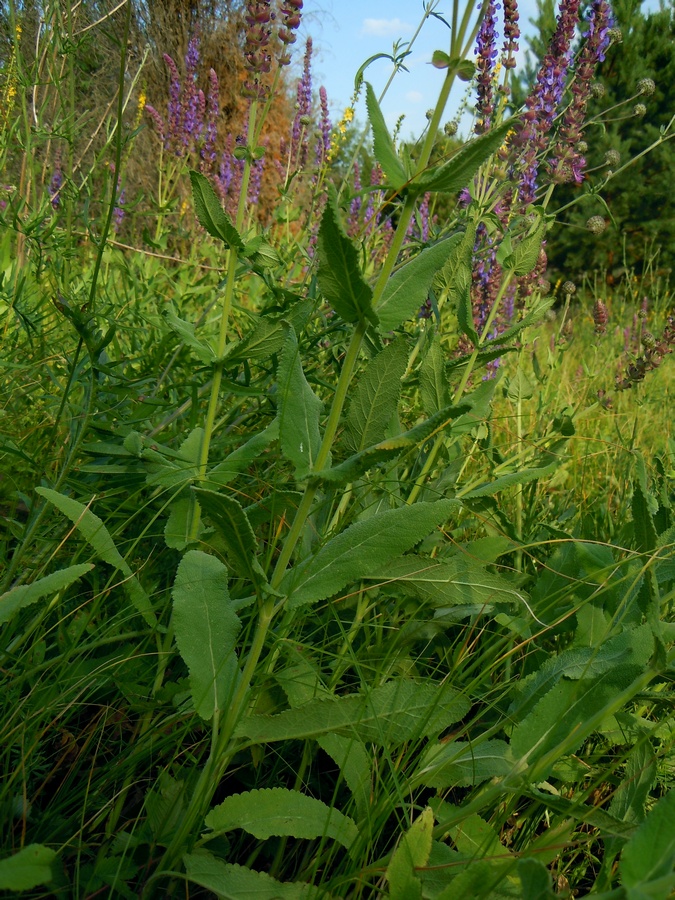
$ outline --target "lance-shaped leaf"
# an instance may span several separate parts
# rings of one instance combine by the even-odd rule
[[[422,897],[422,883],[415,873],[415,869],[427,866],[432,847],[434,816],[431,808],[427,807],[415,821],[407,833],[403,835],[386,870],[386,878],[389,883],[389,900],[413,900]]]
[[[191,691],[195,709],[204,720],[210,720],[216,710],[221,711],[228,706],[239,672],[235,650],[236,640],[241,624],[231,604],[227,584],[227,569],[219,560],[201,551],[192,550],[187,552],[179,565],[172,593],[173,601],[173,622],[177,647],[189,671]]]
[[[331,757],[338,767],[343,778],[353,797],[358,815],[360,819],[365,819],[368,813],[371,793],[371,772],[373,761],[364,743],[352,737],[346,737],[335,734],[327,734],[317,738],[318,745]]]
[[[306,477],[313,466],[320,447],[321,440],[319,426],[319,420],[322,404],[313,392],[306,379],[303,371],[296,337],[293,330],[289,329],[286,342],[281,355],[278,372],[279,384],[279,406],[278,415],[280,443],[282,451],[288,460],[293,463],[296,469],[296,477],[300,480]]]
[[[265,840],[274,836],[288,836],[305,839],[329,837],[348,848],[357,836],[358,831],[353,820],[322,802],[293,790],[278,788],[252,790],[230,796],[206,815],[205,825],[220,835],[236,828],[242,828],[260,840]]]
[[[358,380],[347,414],[346,435],[350,446],[357,451],[362,450],[383,439],[387,428],[397,408],[401,390],[401,378],[405,372],[408,356],[408,341],[402,337],[391,343],[374,358],[370,362]]]
[[[195,209],[199,222],[210,235],[221,240],[228,248],[243,249],[244,245],[241,237],[227,214],[223,209],[220,200],[206,177],[191,169],[190,174]]]
[[[279,421],[276,417],[264,431],[254,435],[244,444],[232,452],[221,462],[208,472],[208,481],[218,485],[227,485],[239,474],[256,460],[269,445],[273,441],[279,438]]]
[[[412,555],[392,561],[372,574],[369,579],[388,585],[394,585],[400,590],[417,597],[437,609],[439,616],[458,607],[466,614],[476,614],[493,611],[495,604],[512,606],[518,604],[525,608],[527,602],[526,595],[514,589],[510,582],[500,575],[487,571],[479,562],[464,554],[459,554],[448,559],[430,559]]]
[[[675,790],[671,790],[659,800],[636,831],[623,850],[619,866],[622,884],[627,891],[627,896],[639,900],[644,898],[671,897],[671,891],[675,885],[675,827]]]
[[[236,864],[226,863],[207,851],[199,850],[183,857],[188,880],[206,889],[214,894],[221,900],[331,900],[325,889],[300,882],[281,882],[264,873]]]
[[[491,340],[485,341],[484,346],[506,343],[525,329],[535,324],[543,319],[547,312],[553,305],[556,299],[555,296],[548,296],[540,302],[518,322],[511,326],[495,338]]]
[[[293,327],[296,333],[300,332],[306,323],[314,304],[310,301],[302,301],[295,304],[281,317],[260,317],[251,331],[240,341],[229,344],[225,355],[228,365],[232,362],[243,360],[265,360],[281,350],[286,338],[289,324]]]
[[[281,588],[289,598],[288,606],[292,609],[325,599],[336,594],[349,584],[368,575],[385,563],[410,549],[460,508],[456,500],[441,500],[436,502],[422,502],[392,510],[388,510],[356,523],[329,541],[313,556],[292,568],[282,581]]]
[[[515,118],[511,118],[469,142],[446,163],[422,175],[416,179],[413,186],[417,192],[444,192],[453,193],[461,190],[467,186],[482,164],[492,156],[502,145],[508,133],[515,126]]]
[[[443,266],[452,250],[461,240],[461,234],[455,234],[445,240],[428,247],[399,269],[389,278],[383,292],[381,300],[377,307],[376,312],[379,322],[378,328],[381,333],[391,332],[418,311],[426,299],[434,277]]]
[[[408,179],[405,169],[396,151],[393,140],[390,135],[374,91],[370,83],[366,82],[366,102],[369,119],[373,134],[373,152],[385,175],[388,183],[396,190],[401,189]]]
[[[478,342],[478,335],[475,329],[470,293],[472,277],[473,251],[476,233],[476,226],[471,224],[454,246],[443,269],[443,276],[448,294],[448,302],[455,307],[460,329],[476,346]]]
[[[504,267],[512,271],[517,276],[523,276],[529,274],[535,267],[539,258],[542,244],[546,231],[546,222],[543,216],[538,214],[535,223],[522,238],[515,243],[511,258],[507,260]]]
[[[39,487],[35,491],[54,505],[72,522],[97,555],[105,562],[122,572],[125,577],[124,583],[129,599],[150,626],[156,626],[156,619],[150,599],[126,561],[120,554],[102,520],[87,507],[72,498],[63,495],[51,489]]]
[[[319,259],[317,278],[320,289],[326,300],[344,320],[353,324],[366,319],[377,325],[377,318],[372,307],[372,290],[364,279],[359,266],[356,248],[344,233],[338,221],[334,193],[329,191],[328,198],[322,218],[317,241],[317,251]]]
[[[328,469],[313,473],[314,478],[334,483],[347,483],[356,479],[378,463],[395,459],[403,453],[411,450],[447,428],[455,420],[471,409],[470,403],[465,403],[458,406],[448,406],[433,415],[428,419],[406,432],[395,437],[386,439],[353,455],[341,463]]]
[[[10,620],[19,610],[36,602],[44,597],[52,595],[71,585],[81,577],[95,567],[91,564],[77,564],[50,574],[29,584],[16,586],[0,596],[0,625]]]
[[[183,343],[191,347],[202,362],[208,365],[214,361],[216,355],[211,346],[206,342],[202,341],[196,337],[194,325],[179,318],[172,309],[166,307],[163,311],[163,317],[168,325],[178,336]]]
[[[364,694],[352,694],[336,699],[316,700],[273,716],[256,715],[241,721],[236,734],[257,742],[273,742],[292,739],[317,738],[326,734],[335,733],[384,746],[397,746],[410,740],[437,734],[466,715],[470,707],[469,700],[447,685],[431,682],[420,683],[404,678],[397,678]]]
[[[227,545],[230,563],[237,574],[249,579],[258,589],[268,582],[258,559],[255,535],[244,510],[234,497],[204,489],[195,489],[200,505],[212,522]]]
[[[415,783],[444,790],[453,787],[461,786],[466,787],[475,785],[496,776],[503,777],[509,774],[515,766],[508,744],[501,740],[487,740],[475,744],[464,741],[443,742],[428,746],[424,751],[414,778]]]
[[[439,335],[435,334],[422,362],[419,375],[420,397],[424,411],[430,416],[448,405],[448,389],[445,371],[445,355],[441,344]]]

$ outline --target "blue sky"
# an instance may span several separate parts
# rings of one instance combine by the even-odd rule
[[[395,39],[410,40],[423,16],[423,0],[304,0],[304,21],[297,47],[298,56],[305,36],[311,33],[315,45],[314,74],[315,88],[322,84],[326,87],[334,120],[339,119],[352,94],[355,74],[365,60],[376,53],[391,53]],[[403,138],[421,134],[426,122],[425,112],[434,105],[444,74],[428,63],[435,49],[449,50],[449,30],[440,22],[431,17],[426,23],[406,62],[410,71],[398,73],[382,104],[383,114],[391,127],[403,112],[406,117],[402,131]],[[369,67],[365,76],[373,85],[379,96],[391,72],[391,62],[379,59]],[[536,0],[523,0],[519,3],[521,30],[531,29],[527,21],[536,14]],[[463,97],[465,85],[461,85],[446,107],[446,120],[452,118]],[[437,10],[447,18],[451,18],[452,0],[440,0]],[[357,110],[357,119],[365,120],[364,104],[362,100]],[[657,0],[648,0],[644,8],[657,7]],[[469,127],[466,117],[462,122],[462,131]],[[521,37],[521,56],[527,44]]]

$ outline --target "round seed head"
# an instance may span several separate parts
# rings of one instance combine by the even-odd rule
[[[562,288],[563,293],[570,296],[576,293],[577,288],[574,282],[568,280],[563,283]]]
[[[616,167],[620,164],[621,158],[620,154],[616,149],[611,149],[606,152],[605,157],[605,163],[610,166]]]
[[[646,96],[651,96],[655,91],[656,86],[654,80],[650,78],[643,78],[638,81],[637,86],[637,90],[639,94]]]
[[[600,82],[592,82],[590,90],[591,96],[597,99],[601,98],[606,94],[606,89],[604,85]]]
[[[453,136],[457,133],[458,129],[458,124],[453,121],[447,121],[444,126],[444,131],[445,135],[449,137]]]
[[[593,234],[598,235],[604,232],[606,228],[606,220],[601,216],[597,215],[589,218],[586,224],[587,229]]]
[[[647,111],[646,107],[643,103],[639,103],[634,105],[633,112],[634,116],[640,118],[645,116]]]

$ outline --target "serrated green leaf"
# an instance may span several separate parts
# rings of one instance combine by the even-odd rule
[[[50,502],[72,522],[85,540],[102,560],[122,572],[125,577],[124,586],[132,603],[148,624],[154,627],[157,623],[150,599],[127,563],[116,548],[112,538],[101,519],[82,503],[48,488],[38,487],[35,492]]]
[[[191,550],[186,553],[179,565],[172,593],[173,601],[173,622],[177,647],[189,670],[191,691],[195,709],[204,720],[211,720],[216,710],[221,711],[228,706],[238,675],[238,664],[235,652],[236,640],[241,624],[230,603],[227,570],[219,560],[201,551]]]
[[[447,428],[454,420],[460,418],[472,407],[467,403],[459,406],[448,406],[433,415],[427,420],[398,436],[386,439],[377,444],[360,451],[332,468],[313,473],[314,478],[335,484],[349,483],[362,475],[378,463],[395,459],[403,453],[422,444],[431,437]]]
[[[411,900],[422,897],[422,883],[415,873],[415,869],[425,867],[428,862],[432,846],[434,816],[431,808],[427,807],[413,823],[410,829],[402,837],[386,870],[386,878],[389,883],[389,897],[393,900]]]
[[[379,321],[378,330],[382,333],[387,333],[397,328],[419,310],[427,298],[433,279],[446,262],[449,255],[461,240],[461,234],[456,234],[425,249],[393,274],[388,280],[376,310]]]
[[[395,585],[437,609],[440,616],[456,607],[468,607],[469,614],[490,613],[496,603],[512,605],[517,604],[525,610],[526,596],[523,592],[516,591],[506,579],[485,569],[482,565],[469,556],[462,554],[450,558],[438,559],[429,559],[412,555],[393,560],[367,577],[384,585]]]
[[[47,596],[52,595],[68,587],[88,572],[94,568],[93,564],[77,564],[50,574],[31,583],[17,586],[0,595],[0,624],[4,624],[12,618],[19,610],[36,602]]]
[[[429,416],[437,412],[448,404],[448,384],[445,372],[445,355],[442,348],[439,335],[435,334],[422,362],[419,373],[420,397],[424,411]]]
[[[197,338],[195,334],[195,325],[179,318],[171,308],[165,308],[162,313],[164,319],[172,331],[177,334],[182,342],[193,349],[200,360],[207,365],[212,363],[215,359],[215,353],[209,344]]]
[[[297,479],[302,480],[311,471],[321,444],[319,421],[322,404],[313,392],[306,379],[303,371],[296,337],[293,330],[289,329],[279,363],[279,406],[278,415],[280,443],[282,451],[288,460],[295,466]]]
[[[576,680],[561,680],[543,694],[525,718],[516,725],[511,738],[512,751],[517,758],[525,758],[531,763],[553,750],[566,753],[575,752],[595,728],[594,717],[601,713],[618,695],[632,687],[648,669],[649,660],[653,652],[654,640],[649,625],[628,629],[607,644],[609,658],[598,665],[599,674],[594,674],[591,663],[584,669],[576,672]]]
[[[333,700],[317,700],[273,716],[253,716],[241,722],[237,729],[237,734],[257,742],[274,742],[282,740],[309,738],[335,733],[382,746],[397,746],[410,740],[439,733],[445,728],[462,718],[470,708],[468,700],[448,686],[431,682],[419,683],[401,677],[374,689],[367,694],[352,694]]]
[[[349,445],[357,451],[367,448],[384,438],[387,427],[396,411],[401,390],[401,379],[406,369],[408,354],[408,344],[406,338],[399,338],[391,343],[372,359],[358,380],[348,411],[346,425]]]
[[[371,773],[373,765],[373,761],[364,744],[356,739],[335,734],[327,734],[317,738],[318,744],[333,760],[338,767],[342,776],[354,799],[358,816],[362,820],[366,818],[370,804],[371,786]]]
[[[453,787],[466,787],[476,785],[495,776],[503,777],[511,773],[514,768],[514,763],[508,744],[501,740],[487,740],[474,744],[464,741],[444,742],[428,746],[425,750],[414,777],[415,783],[443,790]]]
[[[196,488],[195,492],[202,508],[212,522],[227,545],[230,563],[237,574],[247,578],[259,588],[268,582],[258,559],[256,538],[245,511],[234,497],[212,491]]]
[[[555,900],[556,895],[552,889],[551,876],[545,865],[536,858],[518,859],[517,870],[521,883],[521,900]]]
[[[235,479],[240,473],[254,462],[270,444],[279,437],[279,421],[276,417],[264,431],[254,435],[245,443],[231,453],[220,463],[215,466],[208,472],[207,481],[216,485],[225,486]]]
[[[282,318],[260,317],[252,330],[239,343],[231,342],[226,351],[227,364],[241,360],[265,360],[281,350],[286,339],[289,323],[297,334],[305,324],[314,305],[311,301],[302,301],[293,305]]]
[[[29,844],[10,857],[0,860],[0,890],[19,891],[27,890],[50,883],[53,878],[52,865],[58,856],[54,850],[39,844]]]
[[[554,462],[542,467],[535,467],[500,476],[493,481],[480,486],[462,494],[463,499],[491,496],[509,487],[526,484],[554,473],[560,466],[560,462]]]
[[[387,181],[394,189],[399,190],[407,182],[407,175],[402,163],[398,156],[392,139],[389,133],[376,96],[371,84],[366,81],[366,102],[369,119],[373,134],[373,152],[382,169]]]
[[[370,574],[389,560],[407,551],[459,509],[455,500],[441,500],[436,502],[422,502],[392,510],[388,510],[352,525],[340,534],[330,540],[313,556],[297,565],[286,574],[280,588],[289,597],[288,608],[293,609],[334,596],[347,585]]]
[[[538,323],[542,320],[548,311],[554,304],[556,300],[555,296],[549,296],[544,299],[518,322],[511,326],[495,338],[491,340],[485,341],[484,346],[488,346],[491,344],[499,344],[507,342],[520,333],[526,328]]]
[[[194,170],[190,170],[190,177],[196,214],[200,223],[210,235],[221,240],[227,247],[241,250],[244,246],[242,239],[232,222],[230,218],[224,210],[217,195],[207,178]]]
[[[614,793],[609,808],[609,813],[617,819],[629,823],[640,823],[645,817],[645,807],[657,775],[656,757],[649,741],[645,738],[633,748],[627,757],[625,771],[621,781]],[[608,836],[604,841],[604,866],[611,867],[624,842],[619,838]]]
[[[271,245],[260,235],[258,235],[246,243],[242,250],[242,255],[250,260],[253,265],[262,268],[271,268],[280,264],[281,259],[275,248]]]
[[[188,880],[212,892],[221,900],[331,900],[325,891],[308,884],[299,882],[280,882],[265,873],[252,870],[241,865],[226,863],[203,849],[182,857]]]
[[[470,293],[472,278],[473,252],[476,235],[476,226],[471,223],[453,248],[443,268],[442,276],[446,286],[449,304],[456,309],[458,324],[461,332],[467,336],[474,345],[478,345],[478,335],[475,329]]]
[[[421,193],[428,192],[458,192],[467,186],[482,164],[490,158],[502,145],[509,131],[515,126],[515,116],[467,143],[446,163],[418,177],[414,183],[415,190]]]
[[[515,243],[511,259],[506,267],[517,276],[524,276],[532,272],[538,261],[542,244],[546,231],[546,221],[540,214],[534,226],[529,229],[528,233]]]
[[[225,833],[236,828],[242,828],[260,840],[265,840],[274,836],[288,836],[305,839],[329,837],[348,849],[358,835],[358,830],[353,820],[321,801],[292,790],[279,787],[253,790],[231,796],[208,813],[205,820],[206,826],[218,834]]]
[[[333,194],[329,192],[327,203],[321,221],[317,242],[317,253],[319,260],[317,278],[320,289],[326,300],[345,321],[355,324],[360,321],[367,320],[376,325],[377,317],[372,307],[372,290],[364,279],[359,266],[356,248],[344,233],[338,222],[337,211]]]
[[[652,882],[663,879],[668,891],[675,883],[673,872],[675,861],[675,790],[670,790],[652,809],[624,848],[619,865],[619,871],[623,886],[628,889],[647,887]],[[663,897],[670,896],[668,892],[658,895]],[[646,897],[651,895],[645,890]]]

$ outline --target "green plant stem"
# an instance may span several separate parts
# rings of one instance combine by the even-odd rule
[[[502,280],[499,291],[477,344],[467,364],[461,381],[453,397],[453,403],[457,404],[463,394],[473,371],[480,350],[483,345],[500,307],[504,295],[513,277],[513,273],[509,272]],[[436,458],[445,441],[445,436],[441,433],[436,438],[421,470],[411,490],[406,502],[409,506],[416,501],[430,472],[435,464]]]

